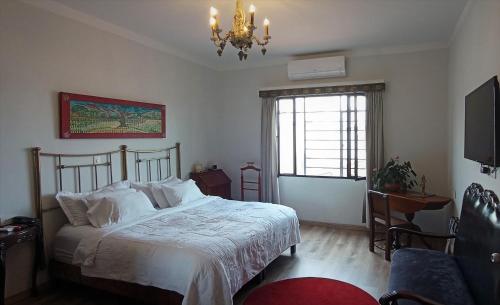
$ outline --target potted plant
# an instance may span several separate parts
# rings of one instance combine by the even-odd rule
[[[391,191],[394,192],[401,191],[405,191],[412,188],[417,185],[415,178],[416,178],[416,174],[412,168],[410,162],[405,162],[401,163],[398,157],[391,159],[383,168],[377,171],[374,177],[374,188],[377,190]]]

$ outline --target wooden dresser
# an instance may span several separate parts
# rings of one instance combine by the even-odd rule
[[[221,168],[216,170],[209,170],[197,173],[191,173],[190,178],[195,181],[197,185],[204,194],[208,195],[219,196],[225,199],[231,199],[231,181]]]

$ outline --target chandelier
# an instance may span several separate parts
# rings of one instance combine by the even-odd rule
[[[212,6],[210,9],[210,25],[212,33],[211,39],[217,48],[217,54],[221,56],[228,40],[235,48],[240,50],[238,54],[240,61],[247,58],[248,51],[252,46],[253,42],[262,47],[261,51],[264,56],[266,52],[266,46],[271,38],[269,34],[269,21],[266,17],[263,22],[264,30],[264,35],[262,41],[254,35],[254,31],[257,29],[254,24],[255,18],[255,7],[252,3],[249,8],[250,18],[250,23],[246,23],[246,15],[240,0],[236,0],[236,7],[235,14],[233,18],[232,29],[222,36],[221,35],[222,31],[219,27],[218,10]]]

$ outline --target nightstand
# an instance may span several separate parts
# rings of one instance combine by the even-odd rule
[[[209,170],[197,173],[191,173],[190,178],[195,181],[200,190],[206,195],[219,196],[225,199],[231,199],[231,182],[230,178],[226,175],[222,169],[218,169],[216,170]]]
[[[21,230],[13,232],[0,232],[0,292],[1,294],[0,305],[5,305],[5,284],[6,268],[5,264],[7,251],[10,247],[21,243],[33,241],[35,242],[35,249],[34,262],[32,274],[32,294],[37,295],[37,285],[36,287],[37,273],[38,269],[44,265],[43,258],[43,237],[40,226],[39,224],[30,224]]]

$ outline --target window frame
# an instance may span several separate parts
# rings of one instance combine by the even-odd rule
[[[339,179],[340,180],[352,180],[357,181],[366,180],[366,176],[332,176],[308,175],[297,174],[297,163],[296,140],[296,98],[304,98],[304,104],[307,97],[324,96],[328,97],[331,96],[345,96],[349,97],[366,96],[366,93],[350,93],[341,93],[318,95],[307,95],[285,96],[276,97],[276,131],[278,166],[278,177],[291,177],[314,178]],[[279,99],[293,99],[293,174],[286,173],[284,174],[281,173],[280,150],[280,125],[279,116],[280,118],[279,103]],[[357,175],[358,169],[357,165],[358,163],[358,122],[356,117],[355,130],[354,128],[355,136],[354,140],[347,140],[347,170],[349,174],[351,171],[351,162],[353,159],[349,157],[351,149],[351,142],[354,141],[355,145],[355,156],[354,160],[356,165],[355,170],[355,174]],[[346,131],[349,139],[352,131],[350,130],[349,125],[351,121],[351,116],[349,115],[352,111],[350,109],[350,103],[347,101],[347,125],[348,127]],[[355,108],[354,112],[357,113],[357,103],[355,102]],[[366,105],[365,107],[365,121],[366,119]],[[341,130],[341,141],[342,143],[342,134],[343,130]],[[343,162],[344,158],[341,158],[339,162]],[[340,111],[340,115],[342,118],[342,111]],[[367,141],[365,137],[365,142]]]

